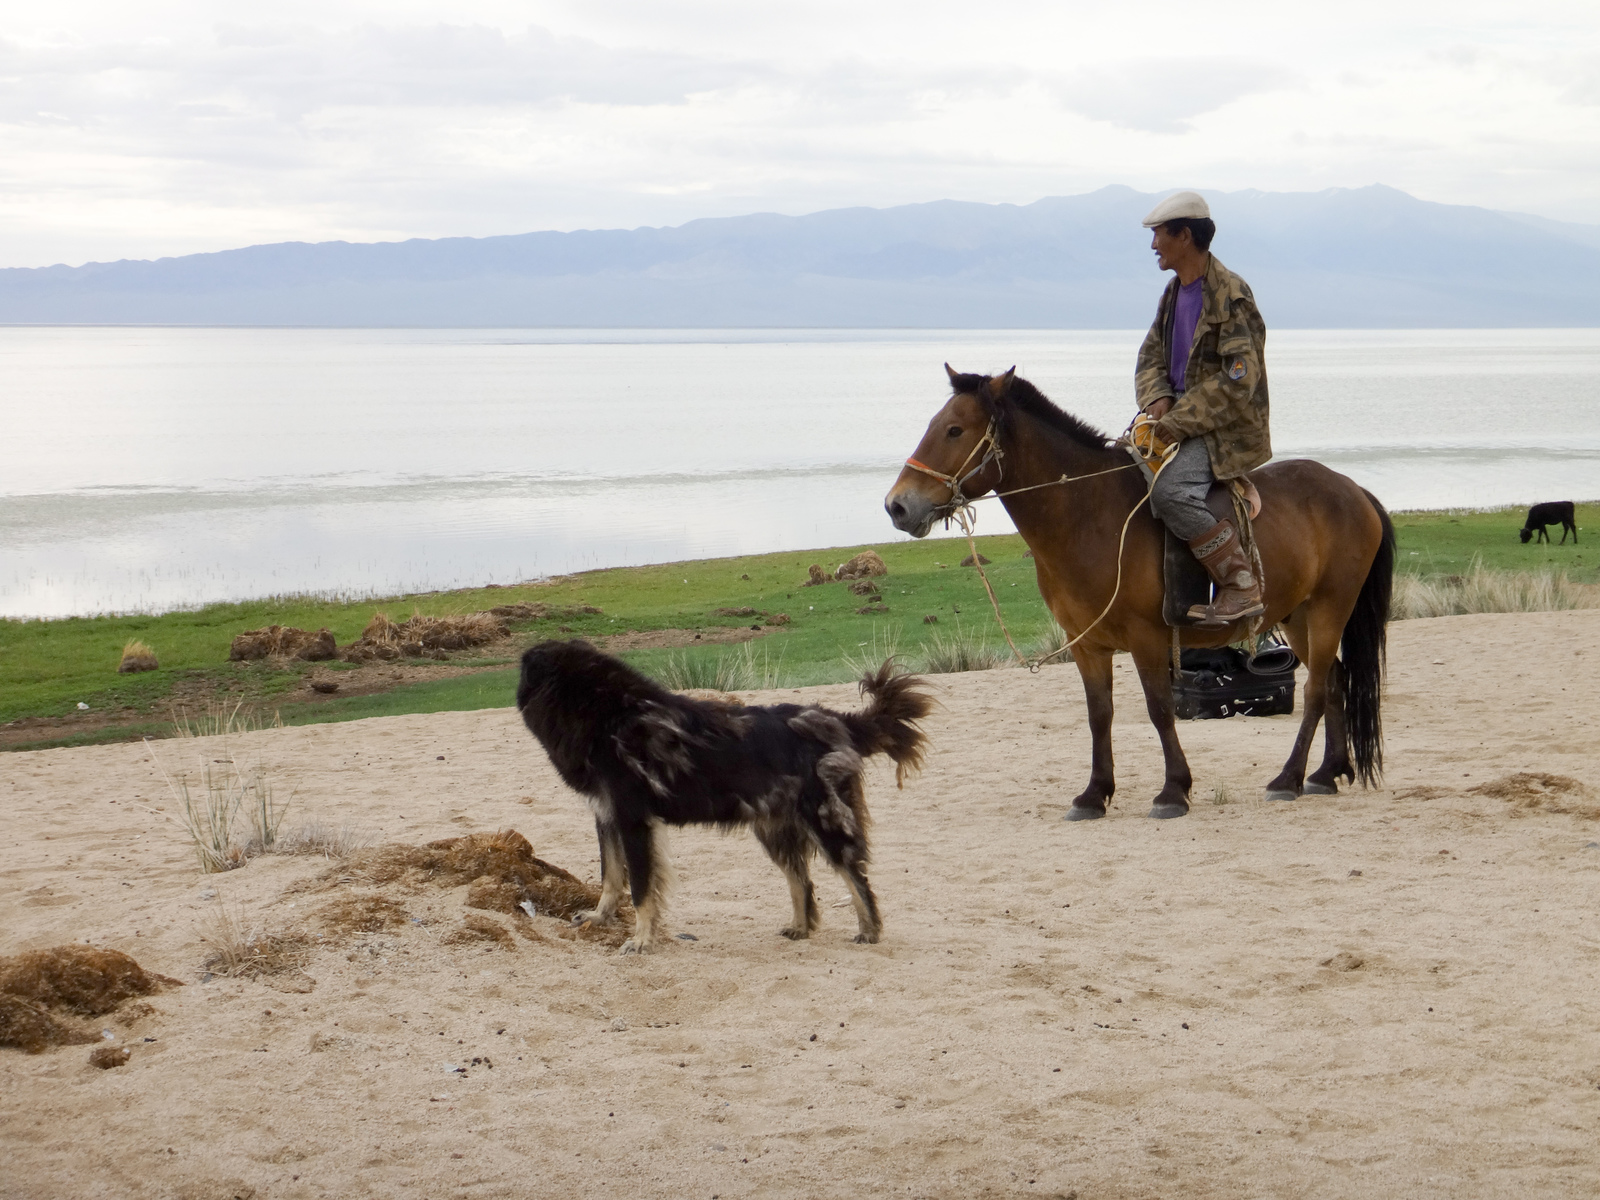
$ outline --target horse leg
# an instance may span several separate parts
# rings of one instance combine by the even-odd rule
[[[1349,756],[1349,741],[1344,708],[1345,667],[1336,659],[1330,666],[1325,691],[1326,706],[1324,721],[1325,754],[1321,766],[1305,780],[1304,795],[1338,795],[1338,780],[1341,776],[1353,784],[1355,776]]]
[[[1302,722],[1290,754],[1278,776],[1267,785],[1265,795],[1266,800],[1293,800],[1301,794],[1310,747],[1326,707],[1331,669],[1334,664],[1344,621],[1336,621],[1322,608],[1309,604],[1284,622],[1291,646],[1302,659],[1307,668]]]
[[[1089,785],[1074,801],[1064,819],[1071,821],[1088,820],[1103,817],[1115,789],[1111,734],[1113,711],[1112,688],[1112,651],[1080,644],[1072,652],[1083,682],[1092,739],[1092,761]]]
[[[1162,644],[1136,647],[1132,652],[1144,691],[1149,717],[1160,737],[1165,763],[1165,783],[1153,800],[1148,817],[1159,819],[1180,817],[1188,814],[1192,776],[1176,732],[1172,686],[1170,653],[1163,640]]]

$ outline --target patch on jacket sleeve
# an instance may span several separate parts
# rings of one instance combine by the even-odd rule
[[[1247,372],[1247,365],[1245,357],[1241,355],[1235,355],[1227,360],[1226,373],[1231,380],[1237,381],[1243,378]]]

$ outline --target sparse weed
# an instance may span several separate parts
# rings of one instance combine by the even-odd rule
[[[728,692],[772,689],[781,686],[782,654],[773,662],[766,646],[761,646],[759,656],[753,643],[746,643],[735,649],[722,648],[714,658],[704,653],[671,654],[657,670],[657,678],[666,686],[675,690],[701,689]]]
[[[1476,613],[1559,611],[1600,607],[1600,588],[1573,582],[1564,571],[1555,568],[1530,572],[1503,571],[1485,567],[1481,559],[1475,558],[1465,575],[1424,577],[1407,573],[1396,573],[1390,615],[1395,620]]]
[[[1048,631],[1024,648],[1024,654],[1031,660],[1038,660],[1053,655],[1049,660],[1049,664],[1073,662],[1072,652],[1065,648],[1070,639],[1066,632],[1052,622]]]
[[[335,826],[317,822],[311,822],[296,827],[278,836],[272,847],[272,853],[280,855],[320,855],[328,859],[345,858],[370,846],[374,840],[372,835],[345,825]]]
[[[1217,783],[1212,790],[1211,804],[1217,806],[1223,806],[1232,802],[1226,783]]]
[[[880,627],[875,622],[870,641],[858,644],[856,652],[843,654],[843,662],[854,677],[859,678],[874,674],[884,661],[898,657],[901,633],[899,625]]]
[[[252,732],[265,728],[282,726],[281,717],[275,713],[272,722],[265,721],[240,700],[230,705],[224,701],[208,704],[204,713],[192,717],[185,708],[175,707],[170,711],[174,734],[178,738],[193,738],[219,736],[223,737]]]
[[[202,872],[209,873],[231,870],[244,865],[250,857],[274,851],[278,832],[293,795],[279,801],[263,768],[259,765],[241,771],[224,742],[222,758],[200,764],[198,786],[193,788],[188,774],[173,777],[152,751],[152,756],[178,806],[181,822],[187,831]],[[242,813],[249,833],[242,843],[236,839],[235,830]]]
[[[218,904],[208,926],[199,935],[210,949],[202,967],[213,974],[246,978],[287,973],[303,966],[312,949],[311,940],[299,935],[270,933],[261,928],[248,925],[240,913]]]
[[[948,635],[937,629],[929,642],[924,645],[924,672],[931,674],[986,670],[1006,665],[1012,660],[1005,648],[986,639],[982,632],[962,626],[958,621],[954,631]]]

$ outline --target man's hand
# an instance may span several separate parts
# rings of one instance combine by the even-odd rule
[[[1154,420],[1159,420],[1171,410],[1174,400],[1170,397],[1163,397],[1151,403],[1144,411]]]

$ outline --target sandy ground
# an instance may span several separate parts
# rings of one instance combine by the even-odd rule
[[[322,895],[303,888],[330,865],[308,857],[265,857],[227,875],[198,875],[148,748],[125,745],[7,755],[0,762],[5,858],[0,874],[0,955],[75,941],[120,949],[188,985],[101,1021],[132,1061],[102,1072],[75,1045],[32,1056],[0,1049],[0,1195],[7,1197],[510,1197],[637,1196],[1515,1197],[1600,1195],[1600,736],[1600,612],[1441,618],[1391,627],[1386,790],[1272,805],[1258,798],[1289,748],[1297,716],[1183,725],[1196,779],[1194,812],[1178,822],[1143,819],[1161,767],[1126,658],[1118,661],[1120,795],[1107,821],[1069,825],[1058,819],[1087,774],[1082,696],[1072,667],[945,676],[928,769],[899,792],[881,764],[869,778],[884,942],[859,947],[839,880],[819,879],[825,926],[806,944],[775,935],[788,913],[784,882],[748,835],[674,834],[678,884],[668,929],[694,935],[640,959],[561,939],[448,946],[466,889],[394,893],[412,918],[396,932],[352,935],[274,982],[203,977],[207,933],[222,910],[270,930],[293,930]],[[261,731],[228,747],[298,789],[291,821],[344,822],[405,843],[514,826],[544,858],[595,876],[592,826],[509,709]],[[1588,792],[1524,805],[1471,790],[1526,770],[1571,776]],[[153,747],[173,771],[225,748],[192,740]],[[805,698],[851,705],[853,688],[807,689]]]

